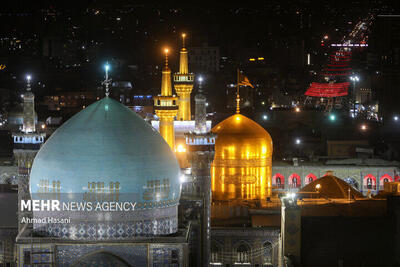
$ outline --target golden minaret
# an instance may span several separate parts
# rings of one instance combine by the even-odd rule
[[[188,68],[188,52],[185,46],[185,40],[186,34],[183,33],[182,36],[183,44],[182,48],[180,52],[180,61],[179,72],[174,74],[174,80],[175,90],[179,98],[178,103],[179,107],[178,116],[178,120],[184,121],[191,120],[191,112],[190,97],[193,86],[194,78],[194,73],[189,73]]]
[[[177,102],[179,98],[172,94],[171,75],[171,71],[168,65],[168,49],[165,49],[165,65],[162,71],[161,94],[154,97],[154,106],[156,115],[159,117],[159,131],[161,135],[168,144],[173,151],[175,150],[174,118],[177,116],[178,110]]]

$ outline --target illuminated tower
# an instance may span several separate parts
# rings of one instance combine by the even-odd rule
[[[179,98],[178,103],[179,107],[178,116],[178,120],[185,121],[191,120],[191,112],[190,97],[193,86],[194,78],[194,73],[189,73],[188,68],[188,52],[185,46],[185,40],[186,34],[182,34],[183,46],[180,52],[180,63],[179,72],[174,74],[174,80],[175,90]]]
[[[175,146],[174,122],[175,116],[176,118],[178,112],[178,108],[177,103],[178,99],[179,98],[172,94],[171,75],[171,71],[168,65],[168,49],[165,49],[165,65],[162,71],[162,75],[161,94],[154,97],[154,106],[156,115],[159,117],[159,131],[161,135],[171,148],[174,152]]]
[[[34,93],[32,93],[30,84],[31,76],[27,75],[27,89],[23,96],[23,127],[21,132],[13,133],[14,149],[14,156],[18,166],[18,219],[18,228],[20,232],[25,225],[25,224],[21,222],[22,217],[31,218],[32,216],[31,212],[21,212],[21,200],[30,200],[29,181],[30,171],[35,157],[40,148],[41,145],[44,141],[45,133],[37,133],[35,127]]]
[[[202,93],[202,79],[200,76],[199,81],[199,90],[195,97],[195,131],[185,134],[189,154],[188,154],[191,165],[193,181],[194,181],[195,187],[200,189],[201,194],[203,201],[201,216],[201,250],[202,266],[209,266],[210,258],[210,236],[211,214],[210,210],[211,202],[211,177],[210,173],[211,163],[214,157],[214,150],[215,140],[217,136],[211,132],[207,132],[206,125],[206,98]]]

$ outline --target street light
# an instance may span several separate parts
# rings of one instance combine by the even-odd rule
[[[335,114],[331,114],[329,117],[329,118],[331,121],[335,121],[336,119],[336,118]]]
[[[295,110],[296,112],[300,112],[301,111],[299,107],[296,107]]]
[[[362,124],[360,128],[362,128],[360,129],[364,131],[367,130],[367,125],[366,124]]]
[[[268,119],[268,116],[267,115],[263,115],[263,119],[266,120]]]
[[[298,138],[296,138],[295,143],[297,145],[301,144],[301,140]]]
[[[398,116],[394,116],[394,120],[397,121],[399,120],[399,117]]]
[[[360,78],[358,76],[354,75],[352,76],[350,76],[350,80],[353,81],[353,89],[352,96],[353,108],[353,112],[354,116],[352,117],[355,117],[355,90],[356,82],[359,82],[360,80]]]

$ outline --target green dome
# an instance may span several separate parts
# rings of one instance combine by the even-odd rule
[[[35,193],[56,192],[72,194],[86,194],[91,190],[101,189],[105,192],[117,190],[119,194],[129,196],[127,201],[136,202],[139,209],[144,207],[149,208],[149,202],[153,202],[151,208],[167,206],[176,205],[180,198],[179,166],[174,154],[159,133],[134,112],[125,106],[116,101],[106,97],[83,110],[62,125],[47,141],[39,151],[34,161],[30,177],[30,187],[33,199]],[[75,199],[80,202],[83,199]]]

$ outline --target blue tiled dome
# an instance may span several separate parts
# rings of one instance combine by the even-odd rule
[[[85,198],[85,194],[93,192],[112,192],[120,195],[119,200],[129,201],[137,204],[135,211],[145,219],[154,219],[157,214],[165,213],[155,211],[159,209],[165,209],[177,206],[180,197],[179,166],[174,154],[158,132],[132,111],[118,102],[107,97],[89,106],[64,123],[47,141],[39,151],[34,161],[30,176],[30,188],[33,199],[37,198],[37,194],[54,192],[67,195],[72,195],[76,198]],[[79,202],[85,199],[72,199]]]

